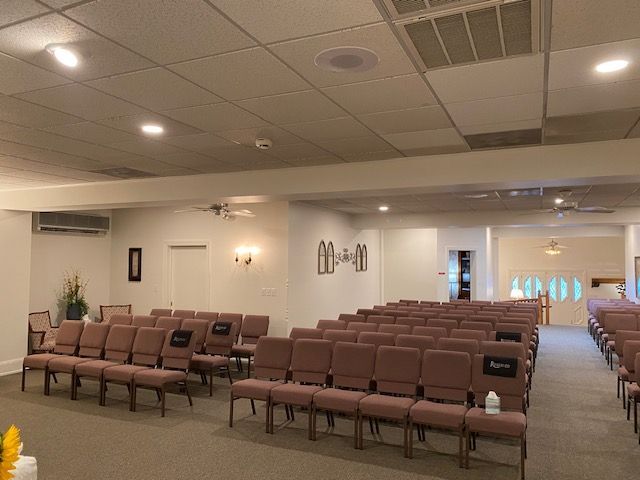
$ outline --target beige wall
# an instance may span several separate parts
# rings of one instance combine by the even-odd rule
[[[0,277],[0,305],[2,305],[2,317],[0,317],[0,375],[19,370],[21,366],[21,361],[27,350],[27,318],[29,310],[29,287],[31,244],[31,213],[0,210],[0,263],[2,270]]]
[[[625,229],[625,270],[627,297],[637,303],[640,303],[638,298],[637,291],[640,285],[636,285],[635,257],[640,257],[640,226],[634,225],[628,225]]]

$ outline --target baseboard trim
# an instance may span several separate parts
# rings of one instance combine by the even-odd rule
[[[0,376],[4,376],[13,374],[21,372],[22,368],[22,358],[16,358],[18,359],[13,359],[5,361],[0,362]]]

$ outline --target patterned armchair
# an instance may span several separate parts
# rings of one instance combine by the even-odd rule
[[[48,310],[43,312],[33,312],[28,315],[29,338],[31,343],[31,351],[36,353],[49,352],[53,351],[58,330],[58,328],[52,326],[49,312]]]
[[[100,308],[101,319],[98,321],[104,323],[109,323],[111,316],[115,314],[130,314],[132,305],[128,304],[129,305],[101,305]]]

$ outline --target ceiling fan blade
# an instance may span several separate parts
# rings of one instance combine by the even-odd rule
[[[241,210],[237,210],[231,211],[229,213],[233,215],[243,217],[252,218],[256,216],[254,213],[249,210],[245,209]]]
[[[519,214],[519,216],[537,215],[547,213],[555,213],[555,210],[551,209],[545,209],[543,210],[536,210],[532,212],[522,213]]]
[[[175,212],[174,213],[196,212],[206,212],[210,211],[210,208],[200,207],[190,207],[190,208],[173,211]]]
[[[595,206],[591,207],[576,207],[575,210],[576,212],[585,213],[613,213],[616,211],[615,210],[608,208],[598,206]]]

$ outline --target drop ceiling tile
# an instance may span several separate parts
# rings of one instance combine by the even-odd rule
[[[621,130],[613,130],[593,131],[585,133],[561,134],[545,134],[544,139],[544,145],[579,143],[598,141],[615,140],[624,139],[628,132],[628,129],[623,129]]]
[[[558,116],[579,114],[583,113],[640,107],[640,80],[635,80],[611,84],[586,86],[560,90],[549,91],[548,96],[547,116]]]
[[[88,122],[83,122],[79,123],[54,126],[45,128],[44,130],[64,136],[92,143],[103,144],[122,142],[135,139],[136,136],[118,130],[94,123]]]
[[[328,87],[321,89],[331,98],[352,114],[362,114],[434,105],[436,101],[426,84],[418,74],[412,74],[332,87]]]
[[[0,121],[0,133],[15,131],[24,129],[25,127],[11,123]]]
[[[255,48],[196,60],[189,62],[171,65],[169,68],[192,81],[216,93],[229,100],[237,100],[304,90],[309,88],[309,84],[265,49],[261,48]]]
[[[108,37],[161,64],[171,63],[244,48],[255,44],[252,40],[204,2],[197,0],[138,0],[134,2],[127,0],[112,0],[108,2],[93,2],[70,9],[65,12],[70,17]],[[144,35],[139,34],[141,26],[144,30]]]
[[[83,0],[41,0],[43,4],[44,3],[51,7],[56,9],[61,8],[67,7],[70,5],[77,3],[78,3]]]
[[[92,170],[100,167],[102,163],[98,161],[92,160],[85,158],[35,147],[28,145],[21,144],[0,140],[0,152],[6,155],[19,157],[36,162],[41,162],[64,167],[86,170]]]
[[[95,120],[124,115],[130,115],[143,112],[142,109],[132,104],[100,92],[80,84],[72,84],[20,94],[16,97],[89,120]]]
[[[640,124],[637,124],[629,133],[628,137],[626,138],[640,138]]]
[[[629,109],[627,110],[620,110],[577,115],[553,117],[547,117],[545,124],[545,135],[552,135],[575,134],[594,132],[599,132],[609,130],[624,130],[627,132],[633,127],[640,118],[640,109]]]
[[[494,61],[473,64],[430,71],[426,73],[427,78],[438,96],[443,103],[455,103],[482,99],[511,96],[542,92],[544,79],[544,55],[536,55],[522,56]]]
[[[236,106],[229,103],[220,103],[216,104],[169,110],[162,112],[168,116],[184,123],[208,132],[216,132],[234,129],[241,129],[265,126],[267,122]]]
[[[345,163],[342,159],[332,155],[325,155],[327,156],[304,158],[296,158],[288,160],[287,159],[287,163],[297,167],[314,166],[336,164]]]
[[[256,161],[250,160],[243,163],[242,168],[244,170],[263,170],[272,169],[291,168],[291,165],[285,162],[275,159],[268,159],[266,160],[262,160]]]
[[[333,139],[364,136],[371,135],[371,131],[356,120],[350,117],[338,118],[313,122],[307,122],[283,126],[289,131],[302,138],[312,141],[320,141],[329,139]]]
[[[347,115],[342,109],[318,92],[313,90],[245,100],[237,103],[242,107],[271,122],[279,125],[341,117]]]
[[[153,157],[159,155],[172,154],[181,152],[181,150],[173,146],[149,139],[143,138],[137,138],[137,139],[124,142],[115,143],[110,145],[112,148],[140,155]]]
[[[416,156],[430,155],[449,154],[466,152],[470,150],[466,144],[461,144],[457,145],[445,145],[429,147],[422,147],[414,148],[400,149],[403,154],[409,157]]]
[[[579,206],[584,207],[600,206],[605,207],[616,207],[627,198],[627,194],[594,195],[589,193],[580,201]]]
[[[11,23],[20,21],[33,16],[47,12],[49,9],[33,0],[2,0],[0,7],[0,26],[6,25]]]
[[[255,148],[252,148],[241,145],[214,147],[203,151],[202,154],[211,155],[216,159],[230,164],[239,165],[244,168],[248,162],[262,162],[270,160],[275,160]]]
[[[199,129],[193,127],[159,114],[151,113],[143,113],[138,115],[120,116],[99,120],[98,123],[108,127],[124,131],[137,136],[143,136],[150,139],[152,135],[144,134],[141,130],[142,125],[149,124],[157,124],[162,126],[164,130],[163,134],[154,138],[158,140],[176,136],[188,135],[202,133]]]
[[[339,156],[348,155],[358,155],[373,152],[388,151],[392,149],[389,144],[379,137],[371,135],[369,136],[353,138],[324,140],[318,143],[320,146]]]
[[[191,152],[182,152],[168,155],[161,155],[154,157],[156,159],[164,163],[180,167],[198,170],[202,167],[208,169],[219,164],[220,166],[221,162],[211,157]]]
[[[53,73],[6,55],[0,53],[0,92],[7,95],[60,85],[71,82],[70,81]]]
[[[506,148],[522,146],[539,145],[542,141],[542,131],[539,127],[534,129],[515,130],[500,132],[484,133],[465,136],[465,140],[472,150]]]
[[[453,103],[445,105],[455,124],[461,127],[464,126],[488,124],[517,121],[542,118],[542,113],[543,97],[542,93],[531,93],[529,94],[495,98],[480,100],[469,102]]]
[[[455,129],[451,128],[446,129],[419,131],[382,135],[386,140],[395,147],[402,151],[425,148],[429,148],[447,146],[461,146],[466,145]]]
[[[306,0],[302,2],[294,0],[213,0],[213,3],[228,15],[243,28],[264,43],[268,43],[293,38],[317,34],[356,26],[381,21],[382,17],[373,3],[367,0],[351,0],[347,2],[339,0]]]
[[[341,155],[344,161],[349,162],[360,162],[375,161],[393,159],[404,157],[397,150],[393,149],[388,150],[368,152],[364,152],[349,154],[346,153]]]
[[[291,160],[296,160],[310,158],[326,157],[330,155],[328,152],[310,143],[297,143],[299,144],[281,145],[276,145],[267,151],[265,151],[266,155],[281,160],[289,162]]]
[[[270,48],[289,65],[309,81],[317,86],[324,87],[338,85],[406,74],[415,73],[415,69],[389,28],[385,23],[373,26],[363,27],[274,45]],[[346,46],[357,46],[366,48],[375,52],[379,58],[379,63],[369,71],[361,72],[342,72],[338,73],[321,69],[315,65],[314,60],[317,54],[327,49]]]
[[[162,68],[154,68],[147,70],[110,77],[88,82],[90,86],[107,93],[133,103],[152,110],[162,110],[215,103],[223,101],[219,97],[197,86]]]
[[[199,133],[201,134],[184,135],[161,139],[162,143],[166,143],[187,150],[195,152],[199,152],[210,148],[224,146],[232,146],[233,143],[216,135],[209,133]]]
[[[619,41],[638,37],[638,25],[640,25],[640,4],[635,0],[607,0],[606,4],[600,0],[564,0],[560,2],[554,2],[552,13],[552,23],[551,50],[554,51],[590,45]]]
[[[379,134],[389,134],[407,132],[449,128],[452,126],[450,121],[444,110],[439,106],[430,106],[426,107],[394,111],[382,112],[358,116],[361,121],[375,132]]]
[[[77,123],[83,120],[78,117],[60,112],[11,97],[0,95],[0,121],[4,121],[21,125],[37,128],[64,124]]]
[[[145,68],[152,67],[152,63],[58,14],[50,14],[30,21],[14,25],[0,30],[0,51],[25,60],[46,69],[76,80],[85,80]],[[81,63],[78,68],[74,69],[69,68],[57,62],[52,55],[45,51],[45,47],[51,43],[60,44],[66,44],[77,50],[81,57]],[[134,30],[139,33],[139,28]]]
[[[298,143],[301,141],[298,137],[280,128],[273,126],[268,126],[264,127],[256,127],[247,129],[231,130],[218,132],[218,135],[234,143],[246,145],[254,147],[256,138],[267,138],[272,140],[274,145],[284,145]]]
[[[542,118],[534,119],[510,122],[496,123],[476,125],[473,125],[458,127],[463,135],[473,135],[483,133],[488,133],[512,131],[517,130],[540,129],[542,126]]]
[[[632,184],[613,184],[593,185],[589,190],[588,195],[607,195],[618,194],[627,195],[638,192],[640,191],[640,185],[631,183]]]

